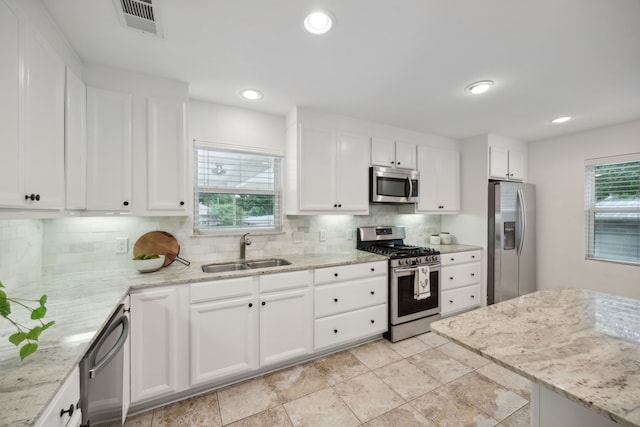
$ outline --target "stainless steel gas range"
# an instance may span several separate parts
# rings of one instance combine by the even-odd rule
[[[376,227],[358,227],[357,249],[389,256],[389,328],[384,337],[394,342],[429,331],[430,323],[440,318],[440,294],[439,275],[441,263],[440,262],[440,252],[431,248],[405,245],[404,240],[406,236],[404,227],[398,226],[380,226]]]

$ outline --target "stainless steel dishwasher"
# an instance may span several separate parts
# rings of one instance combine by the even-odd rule
[[[123,392],[124,347],[129,335],[129,327],[128,314],[124,304],[120,304],[114,312],[96,340],[91,346],[80,362],[80,405],[82,413],[82,427],[94,427],[109,422],[118,422],[121,426],[123,422],[123,407],[124,403]]]

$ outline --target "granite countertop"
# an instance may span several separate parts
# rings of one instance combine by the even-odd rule
[[[432,323],[432,330],[493,361],[561,395],[626,426],[640,426],[640,301],[581,289],[558,289],[540,291]]]
[[[46,277],[31,283],[22,283],[16,288],[8,287],[7,292],[10,296],[37,299],[45,292],[48,296],[46,321],[55,320],[56,324],[41,336],[40,349],[22,362],[19,358],[18,349],[6,340],[14,331],[8,322],[0,322],[0,404],[4,414],[0,420],[0,426],[21,426],[32,425],[53,397],[62,383],[71,373],[119,303],[126,297],[130,290],[166,285],[174,285],[259,274],[265,274],[357,263],[386,260],[386,257],[354,249],[343,253],[284,256],[292,265],[259,269],[219,273],[202,273],[201,263],[192,263],[189,267],[176,262],[156,272],[142,274],[133,269],[119,271],[80,273]],[[20,310],[15,308],[16,315]]]

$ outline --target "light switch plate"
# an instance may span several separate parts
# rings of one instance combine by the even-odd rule
[[[319,237],[319,239],[321,242],[326,241],[326,230],[320,230]]]

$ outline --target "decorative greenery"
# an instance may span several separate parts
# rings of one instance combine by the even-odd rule
[[[34,300],[18,298],[11,298],[6,295],[6,292],[0,289],[0,315],[9,321],[18,331],[9,337],[9,341],[16,346],[23,344],[19,351],[21,360],[23,360],[38,349],[38,342],[41,333],[53,325],[55,321],[44,323],[42,319],[45,317],[47,311],[46,307],[47,295],[43,294],[39,300]],[[12,303],[18,305],[31,312],[31,320],[37,320],[40,324],[30,328],[15,321],[10,316]],[[32,308],[26,303],[34,302],[39,304],[37,308]],[[1,281],[0,288],[5,288]]]

